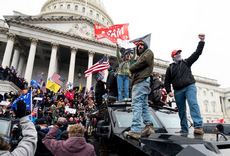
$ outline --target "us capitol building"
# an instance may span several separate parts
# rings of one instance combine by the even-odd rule
[[[113,21],[107,13],[101,0],[48,0],[43,6],[39,15],[35,16],[26,15],[22,13],[14,11],[14,15],[10,16],[4,16],[4,20],[0,20],[0,61],[3,67],[10,66],[8,67],[14,66],[19,74],[24,77],[29,82],[33,79],[38,80],[40,74],[44,73],[44,79],[46,79],[56,72],[62,76],[67,81],[76,84],[76,82],[81,83],[88,88],[96,82],[91,74],[86,80],[83,72],[99,60],[106,54],[112,58],[116,59],[116,45],[105,38],[99,41],[95,39],[94,30],[94,23],[98,23],[106,27],[114,25]],[[198,90],[198,98],[204,122],[211,122],[217,119],[224,118],[227,123],[230,123],[230,88],[222,89],[216,80],[197,76],[195,76],[197,83],[196,83]],[[170,62],[159,59],[155,59],[155,71],[163,75]],[[0,81],[0,92],[2,93],[11,90],[16,90],[18,89],[13,83]]]

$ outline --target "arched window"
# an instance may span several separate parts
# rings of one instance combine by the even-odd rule
[[[56,9],[56,5],[55,4],[54,9]]]
[[[85,7],[83,7],[82,10],[83,13],[85,13]]]
[[[211,101],[212,111],[213,112],[215,113],[216,111],[216,102],[214,100],[212,103]]]
[[[212,92],[210,93],[213,98],[214,94],[214,93]]]
[[[93,11],[91,9],[90,11],[90,15],[92,16],[93,15]]]
[[[208,105],[208,101],[206,99],[203,104],[204,104],[204,109],[207,114],[209,111]]]
[[[96,16],[97,18],[98,19],[99,19],[99,15],[98,12]]]
[[[75,10],[78,10],[78,5],[75,5]]]
[[[206,91],[204,89],[203,94],[205,97],[206,95]]]
[[[63,8],[63,4],[61,4],[60,6],[61,10]]]
[[[67,9],[70,9],[70,4],[68,4],[67,7]]]

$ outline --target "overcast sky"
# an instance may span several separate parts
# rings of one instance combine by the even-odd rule
[[[229,4],[229,0],[139,0],[103,0],[105,6],[108,13],[113,20],[114,24],[129,23],[129,33],[131,39],[145,35],[152,32],[152,38],[151,47],[156,57],[167,61],[171,61],[170,52],[175,49],[182,49],[182,57],[185,58],[189,56],[196,48],[198,41],[199,41],[197,35],[200,33],[206,33],[206,42],[204,50],[198,61],[192,66],[192,70],[195,75],[216,79],[221,86],[222,87],[230,87],[230,61],[230,24],[229,19],[230,13]],[[1,0],[0,5],[0,18],[3,19],[2,15],[12,15],[14,10],[31,15],[36,15],[40,13],[40,9],[46,0]]]

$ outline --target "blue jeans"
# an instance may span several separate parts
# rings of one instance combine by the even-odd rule
[[[195,84],[192,84],[180,90],[174,90],[174,92],[175,98],[179,113],[181,129],[184,132],[188,132],[189,130],[187,121],[186,110],[186,98],[188,103],[190,111],[190,114],[194,124],[194,128],[201,128],[203,123],[202,120],[199,107],[197,100],[197,90]]]
[[[117,79],[118,93],[118,101],[121,101],[125,98],[129,98],[129,76],[127,75],[117,75]],[[123,91],[124,88],[124,92]],[[124,93],[124,97],[123,94]]]
[[[131,130],[132,132],[136,132],[140,133],[143,127],[141,125],[141,116],[143,119],[143,121],[145,125],[148,125],[153,124],[154,121],[152,116],[150,113],[148,105],[148,96],[151,90],[150,87],[150,78],[146,78],[146,79],[139,83],[135,84],[132,88],[132,105],[133,117],[132,121]]]

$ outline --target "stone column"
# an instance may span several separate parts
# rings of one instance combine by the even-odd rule
[[[26,68],[25,74],[25,78],[28,83],[30,83],[32,76],[33,69],[35,56],[37,44],[38,40],[37,39],[33,39],[32,37],[31,42],[31,44],[28,58]]]
[[[12,52],[15,39],[15,35],[10,33],[7,34],[8,38],[8,39],[4,55],[3,57],[2,66],[4,69],[7,65],[9,68],[10,64],[10,63]]]
[[[68,81],[69,83],[70,81],[73,85],[74,82],[74,79],[75,65],[76,56],[77,50],[76,48],[72,47],[71,50],[71,55],[69,68]]]
[[[88,68],[87,69],[91,67],[93,64],[93,59],[95,52],[91,51],[89,51],[89,55],[87,56],[89,56],[88,63]],[[86,84],[86,89],[89,90],[90,90],[90,88],[92,85],[92,74],[91,74],[87,77]]]
[[[11,65],[12,66],[17,70],[18,66],[19,58],[20,54],[19,49],[20,48],[16,47],[15,46],[14,53]]]
[[[58,66],[60,65],[58,64],[59,60],[58,55],[56,58],[55,67],[55,71],[54,72],[58,73],[59,71]]]
[[[18,69],[17,70],[20,75],[22,75],[23,72],[22,71],[24,65],[25,57],[26,56],[21,55],[19,61],[18,65]]]
[[[54,73],[56,72],[56,68],[57,54],[58,44],[54,43],[52,43],[52,48],[50,60],[48,73],[48,77],[46,78],[50,78],[53,74]]]

